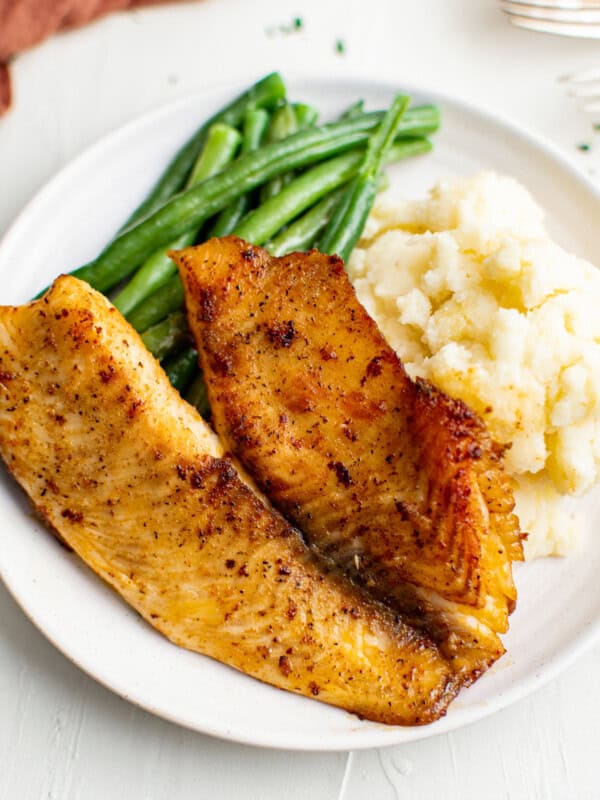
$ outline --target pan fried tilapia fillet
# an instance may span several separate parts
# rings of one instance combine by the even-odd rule
[[[510,561],[523,558],[510,482],[501,469],[501,451],[469,408],[422,381],[413,382],[358,300],[339,259],[313,252],[274,259],[266,252],[231,236],[174,254],[184,283],[189,320],[198,344],[216,430],[276,506],[323,553],[337,561],[349,575],[434,637],[464,684],[473,680],[505,651],[496,633],[505,631],[516,597]]]
[[[106,299],[73,277],[60,277],[43,298],[22,307],[0,307],[0,454],[43,518],[92,569],[120,593],[153,626],[177,644],[212,657],[268,683],[344,708],[367,718],[393,724],[425,724],[441,715],[456,692],[455,680],[434,645],[317,561],[295,530],[267,505],[239,476],[209,427],[173,388],[136,333]]]

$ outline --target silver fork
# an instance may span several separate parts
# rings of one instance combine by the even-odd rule
[[[600,0],[500,0],[500,7],[514,25],[536,31],[583,38],[600,39]]]

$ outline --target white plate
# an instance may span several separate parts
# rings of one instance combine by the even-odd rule
[[[555,675],[591,642],[600,630],[600,537],[595,533],[600,519],[600,492],[578,502],[586,513],[591,531],[584,551],[564,560],[550,560],[517,567],[519,602],[505,641],[509,653],[475,685],[460,695],[443,720],[421,728],[396,728],[360,721],[352,715],[262,684],[212,660],[175,647],[144,622],[74,556],[67,553],[32,516],[25,498],[4,470],[0,469],[0,575],[25,612],[55,646],[93,677],[123,697],[159,715],[196,730],[237,741],[280,748],[327,750],[364,748],[406,742],[445,732],[479,719],[526,695]],[[242,87],[194,96],[145,117],[103,140],[56,176],[25,209],[0,245],[1,303],[25,302],[60,272],[68,271],[93,257],[143,197],[173,152],[201,121]],[[551,230],[561,244],[600,265],[600,194],[557,151],[508,123],[456,101],[426,95],[443,106],[443,126],[432,155],[395,166],[392,177],[411,195],[421,194],[438,177],[492,168],[518,177],[546,207]],[[329,118],[360,96],[372,107],[385,106],[395,88],[371,81],[297,81],[290,85],[290,96],[313,103]]]

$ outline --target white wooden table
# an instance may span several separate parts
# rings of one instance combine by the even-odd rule
[[[536,35],[510,29],[492,0],[253,0],[205,0],[199,3],[110,17],[88,29],[56,38],[18,60],[14,68],[15,110],[0,121],[0,235],[31,195],[59,168],[100,136],[143,112],[202,87],[278,69],[291,74],[371,74],[445,91],[504,112],[558,143],[591,174],[600,169],[600,138],[556,81],[559,74],[600,63],[599,44]],[[127,704],[93,682],[51,647],[0,585],[0,800],[106,800],[183,800],[189,798],[300,798],[458,800],[519,800],[597,800],[600,796],[600,643],[559,678],[528,699],[489,719],[455,733],[402,747],[351,754],[305,754],[268,751],[221,742],[177,728]],[[299,16],[303,21],[302,31],[285,36],[275,29]],[[585,154],[575,145],[588,140],[594,147]],[[338,39],[346,44],[343,56],[335,50]]]

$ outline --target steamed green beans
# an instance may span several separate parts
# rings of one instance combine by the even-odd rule
[[[271,141],[281,140],[297,131],[314,125],[318,117],[318,113],[314,107],[303,103],[287,104],[273,114],[273,129],[269,132]],[[269,199],[278,195],[286,185],[294,179],[294,172],[290,171],[272,179],[262,186],[260,192],[260,205]]]
[[[376,132],[371,137],[358,173],[340,201],[326,229],[320,244],[322,252],[339,255],[346,262],[362,232],[376,195],[378,178],[387,153],[392,144],[401,121],[410,100],[406,95],[397,95],[389,108]]]
[[[273,256],[281,256],[294,251],[302,251],[318,245],[319,236],[327,225],[334,211],[346,190],[345,186],[327,195],[308,211],[293,222],[284,230],[277,234],[266,247]],[[432,148],[431,142],[426,139],[406,139],[393,144],[389,149],[385,158],[386,163],[393,163],[409,157],[430,152]],[[382,191],[381,180],[378,185],[378,190]]]
[[[203,417],[207,417],[210,412],[210,406],[208,400],[206,386],[202,374],[198,373],[193,379],[185,394],[185,399],[190,405],[194,406]]]
[[[161,360],[179,348],[190,338],[190,332],[184,312],[180,310],[170,314],[163,320],[144,331],[141,337],[146,347],[157,359]]]
[[[317,109],[310,105],[303,103],[293,103],[292,105],[296,119],[298,130],[316,125],[317,120],[319,115]]]
[[[235,126],[240,124],[248,108],[274,108],[285,98],[286,88],[281,76],[275,72],[264,77],[204,123],[174,157],[148,196],[129,218],[122,229],[130,227],[144,217],[152,213],[183,187],[195,162],[203,148],[209,128],[217,122]]]
[[[163,365],[165,371],[172,385],[180,391],[184,390],[191,380],[196,371],[198,355],[194,348],[190,347],[184,350],[175,356],[167,360]]]
[[[342,114],[340,118],[343,119],[350,119],[360,115],[360,114],[364,113],[364,100],[359,99],[348,107]]]
[[[312,168],[289,184],[277,198],[268,201],[246,217],[234,233],[256,244],[262,244],[322,197],[347,181],[355,174],[363,159],[363,151],[353,151]],[[180,307],[183,300],[183,292],[178,275],[174,275],[166,284],[158,289],[127,318],[137,330],[143,330],[161,320],[164,316]],[[427,151],[432,147],[427,140],[408,139],[395,144],[388,151],[386,161],[398,160]],[[283,233],[278,241],[276,255],[285,251],[278,248],[296,249],[297,245],[291,242],[296,224],[301,225],[300,219],[290,226],[289,240]],[[305,231],[301,241],[307,246],[314,246],[315,241],[310,241]],[[313,218],[307,223],[312,226]]]
[[[160,247],[148,258],[125,287],[113,299],[113,303],[125,316],[157,288],[165,282],[176,271],[173,263],[166,253],[171,249],[180,249],[193,244],[198,231],[194,229],[186,232],[168,244]],[[241,136],[236,129],[218,122],[209,129],[204,148],[199,157],[188,180],[188,187],[194,186],[224,168],[235,156],[241,141]]]
[[[269,113],[261,109],[251,109],[245,114],[243,129],[242,154],[252,152],[260,146],[264,138],[269,121]],[[250,194],[244,194],[221,211],[209,232],[208,237],[221,237],[231,233],[250,207]]]
[[[106,291],[127,276],[158,247],[201,223],[234,200],[272,177],[297,167],[306,166],[365,143],[374,127],[378,126],[382,116],[380,112],[373,112],[352,119],[316,128],[310,128],[241,157],[217,175],[174,197],[157,211],[132,228],[125,231],[94,261],[76,270],[74,274],[101,291]],[[436,129],[439,123],[439,111],[434,107],[425,106],[406,114],[398,130],[405,135]]]
[[[236,229],[235,234],[254,244],[264,244],[286,224],[327,194],[348,181],[355,173],[364,157],[362,151],[355,150],[324,162],[308,170],[288,184],[276,197],[270,198],[247,216]]]
[[[236,128],[218,122],[209,129],[205,146],[192,171],[185,188],[197,185],[207,178],[221,171],[236,155],[242,140],[242,136]]]
[[[182,285],[178,274],[174,274],[165,284],[161,286],[129,314],[127,318],[131,325],[139,332],[145,331],[149,328],[162,320],[169,314],[182,308],[184,298]]]
[[[325,196],[307,212],[296,220],[270,242],[266,247],[273,256],[282,256],[291,252],[307,250],[314,246],[319,235],[327,225],[344,192],[344,187],[341,188]]]
[[[270,125],[265,140],[267,144],[283,140],[300,130],[295,110],[291,104],[287,103],[275,111],[272,116]],[[282,189],[294,176],[289,172],[276,176],[262,185],[259,196],[261,205],[271,198],[277,196]]]

